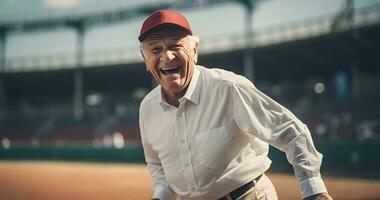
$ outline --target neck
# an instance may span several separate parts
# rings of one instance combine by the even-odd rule
[[[171,105],[176,106],[174,107],[179,107],[179,99],[183,97],[184,96],[187,89],[187,88],[181,91],[182,92],[174,93],[169,93],[163,90],[163,94],[166,101]]]

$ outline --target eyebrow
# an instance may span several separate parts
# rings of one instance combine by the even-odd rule
[[[148,46],[150,46],[154,45],[159,42],[160,39],[156,39],[155,38],[151,39],[148,43]],[[181,42],[183,41],[179,41],[184,37],[179,36],[177,37],[172,37],[168,38],[169,40],[170,41]]]
[[[154,41],[149,41],[148,44],[148,46],[151,46],[159,42],[156,40],[152,40]]]

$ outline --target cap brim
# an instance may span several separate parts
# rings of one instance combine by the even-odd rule
[[[192,35],[192,31],[177,24],[171,23],[160,23],[162,24],[157,24],[151,27],[141,34],[138,38],[139,41],[141,42],[145,40],[148,35],[163,28],[169,27],[173,27],[178,28],[184,31],[190,35]]]

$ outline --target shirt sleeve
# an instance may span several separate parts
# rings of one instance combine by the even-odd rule
[[[288,110],[261,92],[248,80],[244,80],[239,83],[232,85],[233,95],[233,108],[234,118],[238,126],[244,131],[254,135],[264,141],[286,153],[287,159],[294,169],[296,177],[300,185],[301,194],[303,198],[319,193],[327,192],[326,188],[320,174],[320,168],[322,160],[322,155],[315,148],[308,128]]]
[[[162,166],[161,163],[155,163],[151,161],[147,161],[150,160],[146,154],[147,166],[147,167],[152,178],[153,188],[153,194],[152,198],[157,198],[163,200],[168,200],[175,199],[174,195],[170,189],[165,178],[164,171]]]
[[[145,159],[147,163],[147,167],[150,174],[152,178],[153,190],[153,194],[152,198],[157,198],[161,200],[174,200],[175,196],[171,190],[166,180],[164,171],[157,153],[152,147],[146,138],[142,121],[142,115],[143,117],[141,110],[140,111],[140,129],[143,147],[144,151]]]

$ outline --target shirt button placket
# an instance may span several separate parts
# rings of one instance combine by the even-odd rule
[[[182,109],[178,109],[177,122],[177,127],[181,144],[180,146],[182,157],[184,161],[185,166],[184,173],[185,178],[190,190],[192,193],[194,192],[196,183],[193,174],[193,170],[191,164],[190,151],[189,144],[188,146],[186,135],[187,137],[187,131],[185,113],[182,106]]]

